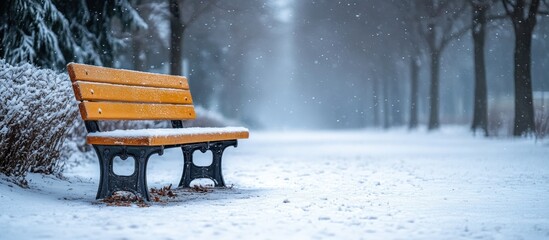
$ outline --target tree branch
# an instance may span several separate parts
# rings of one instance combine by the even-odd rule
[[[455,1],[453,0],[446,0],[448,1],[443,1],[442,4],[439,5],[435,10],[436,16],[438,16],[450,3],[451,2]]]
[[[514,4],[509,0],[501,0],[506,13],[509,17],[513,17],[514,13],[511,9],[515,10],[516,9]]]
[[[464,1],[463,1],[461,6],[458,7],[458,11],[457,11],[452,14],[450,19],[453,20],[454,20],[460,17],[467,9],[467,3]]]
[[[515,5],[509,0],[501,0],[506,13],[509,18],[510,18],[514,28],[516,29],[517,27],[518,21],[520,21],[517,17],[516,11],[517,13],[516,5]]]
[[[521,19],[524,19],[523,12],[524,14],[525,3],[526,5],[525,0],[517,0],[516,4],[515,5],[515,13],[516,15],[521,17]]]
[[[452,6],[458,9],[458,11],[456,11],[444,20],[447,26],[443,26],[442,29],[443,33],[442,38],[440,42],[436,48],[440,50],[444,49],[447,44],[453,40],[462,36],[466,33],[472,28],[472,25],[465,26],[457,31],[455,31],[453,26],[455,26],[457,21],[456,20],[460,18],[465,12],[469,6],[466,1],[462,1],[460,5]]]
[[[472,25],[468,25],[451,34],[444,38],[443,39],[440,46],[440,50],[444,49],[448,43],[464,35],[469,32],[469,31],[472,27]]]
[[[535,24],[536,18],[536,16],[538,12],[540,4],[540,0],[532,0],[532,2],[529,9],[529,13],[527,19],[525,20],[531,23],[531,24]]]
[[[205,6],[196,10],[192,12],[191,16],[187,21],[182,23],[184,27],[186,27],[190,25],[196,21],[202,14],[208,10],[218,2],[220,0],[208,0]],[[182,4],[184,4],[183,2]]]
[[[506,15],[489,15],[491,16],[487,16],[486,19],[487,20],[500,20],[508,18],[508,16]]]

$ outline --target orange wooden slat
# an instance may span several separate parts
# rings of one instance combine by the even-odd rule
[[[131,86],[89,82],[78,81],[73,83],[73,87],[77,100],[82,101],[86,100],[89,101],[107,101],[130,102],[155,103],[192,104],[192,98],[189,90],[175,89]]]
[[[203,142],[216,141],[239,139],[244,139],[249,137],[249,131],[238,131],[240,132],[220,133],[222,134],[214,133],[194,134],[190,135],[190,134],[185,135],[157,136],[128,137],[116,137],[94,136],[87,136],[87,143],[97,145],[121,145],[144,146],[151,146],[172,145]]]
[[[156,104],[131,103],[111,102],[81,102],[79,105],[81,115],[83,120],[178,120],[193,119],[196,117],[193,105]]]
[[[128,85],[139,86],[160,87],[165,88],[190,89],[186,77],[161,74],[142,72],[127,70],[102,67],[90,65],[73,63],[68,63],[67,68],[71,81],[84,81],[108,83]]]

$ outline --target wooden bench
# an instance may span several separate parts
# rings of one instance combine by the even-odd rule
[[[223,179],[221,165],[222,155],[225,149],[230,146],[237,147],[237,139],[248,138],[249,133],[247,129],[239,127],[213,128],[182,128],[182,120],[196,119],[195,113],[188,82],[185,77],[141,72],[70,63],[67,67],[69,73],[76,99],[80,101],[79,106],[80,112],[88,132],[87,143],[92,144],[97,154],[100,166],[100,181],[96,199],[107,198],[117,191],[126,191],[131,192],[149,201],[149,194],[146,179],[146,170],[149,157],[154,154],[162,155],[165,148],[181,148],[183,152],[183,172],[179,187],[189,187],[192,180],[199,178],[207,178],[212,179],[216,187],[224,187],[225,183]],[[101,132],[98,124],[98,120],[171,120],[172,129],[118,130]],[[132,156],[135,160],[135,168],[133,174],[126,176],[116,175],[113,170],[113,160],[117,156],[124,160]],[[193,163],[193,153],[197,150],[204,152],[208,150],[212,151],[213,159],[211,166],[198,166]]]

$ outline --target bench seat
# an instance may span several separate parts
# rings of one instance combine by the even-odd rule
[[[245,139],[249,137],[249,133],[248,129],[241,127],[222,127],[218,128],[203,128],[153,129],[121,130],[108,131],[104,132],[95,132],[87,134],[87,143],[97,145],[119,145],[142,146],[158,146],[175,145],[193,143],[216,141],[239,139]]]

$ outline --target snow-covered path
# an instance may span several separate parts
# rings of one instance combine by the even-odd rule
[[[65,239],[85,238],[132,239],[373,239],[549,239],[549,145],[527,140],[473,138],[464,128],[454,128],[431,134],[394,131],[387,133],[371,131],[276,133],[252,133],[249,140],[240,141],[238,149],[228,149],[225,156],[224,173],[226,182],[235,186],[231,189],[217,189],[207,193],[177,190],[178,197],[166,204],[155,203],[149,208],[129,207],[109,207],[94,200],[97,185],[98,169],[95,162],[72,168],[66,173],[67,181],[36,175],[32,176],[31,189],[19,189],[0,179],[0,239],[34,239],[38,238]],[[170,183],[177,184],[182,169],[181,154],[176,150],[151,160],[148,171],[149,187],[160,187]]]

